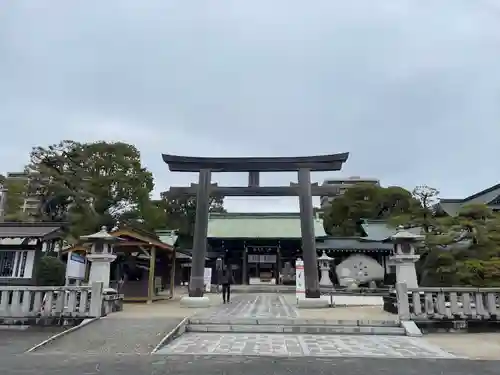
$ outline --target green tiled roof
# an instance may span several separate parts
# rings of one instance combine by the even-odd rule
[[[393,235],[397,233],[397,228],[392,227],[383,221],[366,221],[361,225],[367,236],[361,238],[362,240],[377,241],[382,241],[386,240]],[[415,228],[410,228],[406,230],[414,234],[421,234],[421,230],[420,226]]]
[[[176,243],[178,238],[177,231],[175,230],[157,230],[156,233],[160,240],[162,242],[173,247]]]
[[[211,214],[209,219],[208,228],[208,238],[267,238],[278,239],[280,238],[297,239],[301,238],[300,214],[296,213],[225,213],[223,214]],[[326,236],[321,219],[315,217],[314,221],[315,237],[322,237]]]
[[[372,251],[388,251],[392,250],[393,244],[376,241],[369,241],[361,240],[357,237],[345,238],[340,238],[330,237],[320,241],[316,241],[316,250],[324,250],[349,251],[353,250]]]

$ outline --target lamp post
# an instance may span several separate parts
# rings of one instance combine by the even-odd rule
[[[396,234],[395,234],[390,238],[394,246],[394,255],[389,259],[396,267],[396,283],[405,283],[409,289],[414,288],[418,288],[418,282],[415,264],[421,256],[415,253],[415,245],[423,240],[425,236],[421,235],[415,234],[405,230],[403,226],[399,226]]]
[[[109,234],[105,226],[103,226],[99,232],[89,235],[80,237],[80,240],[85,244],[91,245],[90,252],[87,256],[87,258],[91,263],[89,280],[89,284],[96,282],[102,282],[104,292],[112,293],[116,293],[116,290],[109,288],[110,276],[110,264],[118,257],[114,253],[114,245],[122,240]]]
[[[327,287],[332,287],[333,285],[329,275],[330,267],[330,263],[333,258],[329,257],[324,250],[322,254],[318,259],[318,261],[321,273],[320,286]]]

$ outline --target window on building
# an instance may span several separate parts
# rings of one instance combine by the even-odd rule
[[[14,273],[14,265],[16,257],[16,251],[1,251],[0,254],[0,277],[11,277]]]
[[[0,251],[0,277],[18,277],[23,278],[25,275],[28,251]]]

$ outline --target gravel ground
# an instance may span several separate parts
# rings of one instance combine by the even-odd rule
[[[305,375],[311,373],[319,375],[367,375],[469,375],[473,374],[490,375],[497,375],[499,372],[498,361],[444,360],[339,358],[334,359],[316,358],[291,358],[245,357],[236,356],[232,357],[173,356],[165,357],[128,355],[117,356],[41,356],[34,354],[27,354],[20,356],[12,356],[5,360],[0,361],[0,374],[5,375],[91,375],[95,374],[118,375],[216,375],[228,374],[233,375]]]

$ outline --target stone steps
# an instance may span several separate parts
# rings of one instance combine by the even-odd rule
[[[200,319],[191,319],[186,326],[186,332],[209,333],[264,333],[271,334],[276,333],[329,335],[340,334],[353,335],[357,334],[364,335],[390,335],[405,336],[405,329],[396,321],[342,320],[343,321],[292,319],[230,319],[226,320]]]
[[[305,334],[315,334],[326,335],[339,334],[352,335],[356,334],[365,335],[382,335],[405,336],[405,330],[401,327],[376,327],[364,326],[360,327],[350,326],[332,326],[294,325],[290,326],[284,325],[219,325],[215,324],[207,325],[190,325],[186,325],[186,332],[209,333],[265,333],[269,334],[276,333]]]

